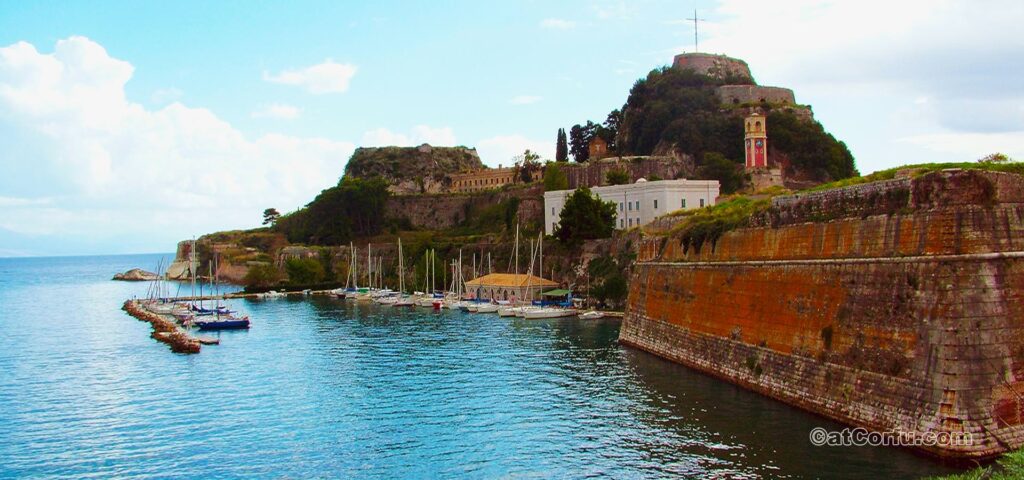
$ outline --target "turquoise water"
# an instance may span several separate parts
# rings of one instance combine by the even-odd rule
[[[124,299],[145,293],[146,285],[109,281],[112,274],[133,267],[154,268],[159,255],[0,260],[0,477],[414,477],[657,477],[674,476],[732,478],[913,478],[947,471],[931,461],[897,449],[812,447],[806,436],[812,427],[838,425],[616,343],[619,321],[527,320],[360,305],[324,298],[305,300],[237,301],[233,305],[254,318],[251,331],[221,333],[222,345],[204,347],[200,355],[177,355],[149,338],[150,327],[119,310]]]

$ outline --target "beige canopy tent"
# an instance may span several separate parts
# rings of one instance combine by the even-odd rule
[[[525,274],[493,273],[466,282],[467,292],[476,295],[476,297],[497,300],[521,300],[539,298],[541,292],[558,286],[556,282],[536,276]]]

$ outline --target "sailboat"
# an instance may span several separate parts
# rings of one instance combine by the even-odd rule
[[[402,307],[415,306],[415,302],[414,299],[405,293],[405,284],[404,280],[405,274],[404,267],[403,252],[400,237],[398,240],[399,280],[399,288],[397,297],[392,305],[396,307]]]
[[[248,316],[236,317],[227,307],[220,304],[219,289],[216,275],[214,272],[214,267],[211,263],[210,272],[211,288],[217,298],[214,308],[211,313],[193,321],[193,324],[201,330],[216,330],[239,329],[246,329],[250,328],[250,321]],[[217,263],[217,257],[215,253],[214,258],[214,263]],[[200,307],[200,310],[205,310]]]

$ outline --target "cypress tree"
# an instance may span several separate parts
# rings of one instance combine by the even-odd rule
[[[556,161],[561,162],[566,162],[568,159],[568,147],[566,134],[563,128],[558,129],[556,144]]]

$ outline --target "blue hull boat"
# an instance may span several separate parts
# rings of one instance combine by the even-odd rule
[[[246,329],[250,328],[250,322],[247,317],[239,319],[235,318],[230,319],[204,320],[198,320],[193,324],[201,330],[218,330],[241,329]]]

